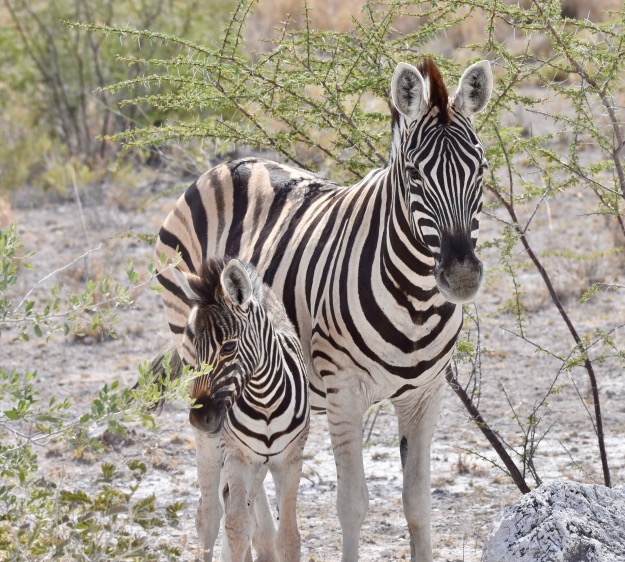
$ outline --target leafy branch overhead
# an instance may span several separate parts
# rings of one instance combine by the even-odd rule
[[[585,183],[599,195],[601,208],[615,215],[625,190],[621,162],[622,134],[618,107],[613,101],[625,48],[622,17],[615,16],[601,24],[562,17],[560,1],[532,2],[525,8],[492,0],[471,0],[428,4],[402,1],[368,6],[353,21],[353,29],[343,32],[311,29],[310,15],[305,7],[301,27],[288,20],[257,50],[249,54],[245,36],[256,2],[240,2],[220,40],[206,46],[159,32],[106,25],[70,24],[86,29],[150,45],[158,43],[179,48],[177,56],[161,58],[120,55],[119,61],[135,68],[132,79],[103,88],[114,93],[130,88],[122,105],[146,104],[187,117],[160,126],[128,130],[112,137],[134,147],[180,139],[216,139],[231,145],[267,149],[303,168],[332,173],[338,181],[352,181],[363,176],[371,168],[385,164],[389,147],[388,86],[393,67],[402,60],[414,63],[434,50],[444,35],[476,19],[487,22],[483,41],[470,46],[476,57],[486,55],[493,60],[498,78],[496,96],[478,125],[482,136],[492,143],[490,159],[497,164],[502,155],[498,134],[509,137],[509,133],[494,130],[503,113],[521,106],[554,122],[556,129],[575,136],[566,153],[555,153],[543,139],[515,135],[508,149],[511,155],[525,153],[546,171],[559,171],[555,189],[563,189],[573,181]],[[522,87],[530,85],[545,86],[550,95],[574,105],[574,118],[544,108],[544,99],[527,96]],[[582,143],[598,144],[605,153],[605,162],[582,163],[574,147]],[[462,61],[436,57],[452,85],[457,79]],[[498,39],[514,30],[515,42]],[[143,96],[132,92],[139,86],[151,92]]]
[[[192,118],[168,124],[164,127],[127,131],[113,137],[134,146],[180,138],[219,139],[228,143],[272,150],[303,168],[330,168],[342,178],[359,179],[370,169],[386,163],[390,137],[387,106],[389,78],[397,60],[416,59],[414,51],[434,36],[451,9],[420,11],[421,18],[437,15],[410,34],[397,35],[392,25],[406,7],[401,3],[392,4],[385,12],[369,10],[363,21],[355,21],[353,30],[345,33],[293,27],[287,22],[266,45],[266,49],[246,55],[243,30],[250,13],[251,3],[240,3],[219,44],[206,47],[182,39],[153,32],[110,26],[80,25],[85,28],[126,38],[130,37],[178,45],[181,53],[171,59],[144,59],[132,56],[119,58],[121,62],[142,67],[166,69],[165,73],[150,72],[106,88],[115,92],[122,88],[151,87],[154,93],[144,96],[130,96],[123,104],[149,103],[163,110],[177,109],[189,112]],[[174,87],[164,92],[158,89],[164,82]]]

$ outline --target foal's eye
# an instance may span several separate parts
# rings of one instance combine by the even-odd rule
[[[407,174],[411,180],[414,180],[419,178],[419,173],[417,169],[414,165],[407,163],[405,166],[405,170]]]
[[[221,346],[220,353],[221,355],[225,355],[233,353],[236,349],[237,345],[236,341],[231,340],[226,342]]]

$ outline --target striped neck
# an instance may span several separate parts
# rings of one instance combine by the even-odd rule
[[[405,163],[403,154],[400,150],[389,164],[387,175],[383,186],[387,203],[385,232],[385,242],[382,247],[383,257],[395,261],[394,255],[401,260],[406,267],[421,276],[433,275],[435,263],[434,258],[429,248],[420,235],[420,231],[413,222],[413,216],[410,212],[409,193],[409,187],[405,179]]]

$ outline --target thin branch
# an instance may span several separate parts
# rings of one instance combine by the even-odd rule
[[[583,342],[560,300],[548,274],[538,257],[529,243],[526,233],[521,230],[514,206],[510,204],[501,194],[494,190],[495,195],[506,209],[512,220],[524,248],[541,277],[558,312],[566,325],[580,352],[585,355],[584,366],[590,379],[594,403],[596,430],[604,478],[604,482],[607,487],[611,486],[610,473],[604,439],[602,416],[597,380],[593,365],[585,351]]]
[[[581,78],[594,88],[596,95],[598,96],[606,110],[610,119],[615,141],[616,141],[611,155],[615,165],[623,197],[625,198],[625,173],[620,156],[623,146],[625,146],[619,120],[616,115],[613,104],[605,93],[605,86],[602,88],[597,82],[577,60],[571,53],[563,41],[560,35],[544,12],[544,8],[539,0],[531,0],[538,12],[544,19],[546,27],[566,58]]]
[[[31,294],[42,284],[50,278],[59,273],[71,267],[81,260],[86,258],[90,254],[98,251],[102,248],[102,244],[100,244],[95,248],[91,249],[76,258],[71,262],[53,271],[45,276],[35,283],[18,304],[12,312],[11,315],[16,314]],[[5,323],[7,320],[3,320]]]
[[[460,399],[473,420],[499,456],[519,490],[524,494],[529,493],[530,489],[518,468],[510,456],[496,433],[495,433],[484,419],[481,413],[474,405],[457,378],[457,374],[453,370],[451,366],[448,366],[446,374],[446,379],[456,394]]]

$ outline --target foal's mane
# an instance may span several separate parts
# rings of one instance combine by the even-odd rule
[[[221,284],[221,275],[230,258],[221,259],[217,258],[209,257],[202,264],[198,273],[199,280],[192,280],[190,284],[195,293],[200,297],[200,304],[203,306],[224,306],[226,303],[226,297]],[[258,276],[256,270],[244,262],[240,262],[247,271],[252,283],[252,291],[254,296],[259,303],[264,304],[264,298],[262,282]]]

